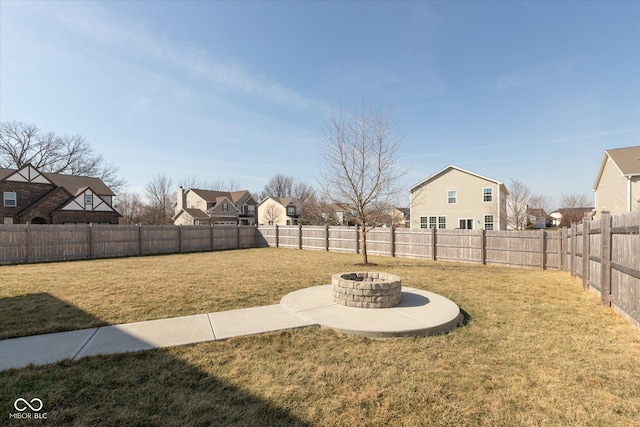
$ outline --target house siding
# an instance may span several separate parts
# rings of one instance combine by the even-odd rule
[[[595,193],[596,207],[596,218],[601,218],[601,212],[605,210],[615,214],[619,214],[627,212],[628,198],[628,181],[611,158],[607,156],[607,159],[602,172],[598,187]]]
[[[285,200],[286,206],[282,204],[283,203],[272,198],[267,198],[257,207],[258,223],[260,225],[268,225],[272,221],[274,225],[297,225],[299,220],[298,214],[299,216],[301,213],[301,208],[295,201],[295,199],[286,198],[280,200]],[[294,207],[295,209],[292,217],[288,215],[288,207]]]
[[[505,196],[501,191],[500,185],[496,183],[451,167],[419,186],[414,188],[411,194],[411,228],[420,228],[420,218],[429,216],[446,217],[446,229],[453,229],[458,228],[460,219],[472,220],[473,229],[484,229],[484,215],[494,215],[494,229],[505,229],[504,214],[500,215],[505,207]],[[492,202],[483,201],[483,188],[492,188]],[[456,203],[448,203],[448,191],[456,190]]]

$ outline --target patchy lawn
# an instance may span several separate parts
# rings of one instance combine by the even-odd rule
[[[406,339],[372,340],[342,336],[331,331],[314,327],[138,353],[88,358],[79,361],[0,372],[0,418],[21,426],[25,420],[7,420],[16,398],[41,398],[50,423],[61,425],[381,425],[589,425],[624,426],[640,424],[640,332],[610,310],[600,307],[598,297],[583,291],[579,282],[565,273],[538,271],[372,256],[378,270],[400,275],[404,285],[433,291],[454,300],[466,314],[466,325],[442,336]],[[272,304],[294,289],[329,283],[332,273],[353,270],[359,255],[279,249],[252,249],[241,251],[0,267],[0,334],[2,338]]]

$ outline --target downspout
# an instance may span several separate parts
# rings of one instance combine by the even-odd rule
[[[627,212],[631,212],[632,210],[632,194],[631,177],[629,174],[627,177],[626,175],[627,181]]]

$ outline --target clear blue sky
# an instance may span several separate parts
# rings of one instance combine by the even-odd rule
[[[604,149],[640,145],[640,1],[451,2],[70,2],[0,1],[0,119],[26,122],[59,134],[83,134],[95,150],[120,168],[129,190],[139,192],[150,177],[164,172],[176,182],[190,176],[211,182],[232,179],[245,189],[258,190],[278,172],[315,185],[320,165],[317,146],[323,121],[340,105],[350,109],[363,101],[392,102],[402,140],[400,163],[407,171],[405,189],[450,164],[508,183],[515,178],[558,202],[561,194],[582,193],[589,195]]]

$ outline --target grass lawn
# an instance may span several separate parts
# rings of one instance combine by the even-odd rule
[[[466,325],[446,335],[422,338],[374,340],[342,336],[329,330],[313,327],[145,352],[88,358],[72,362],[0,372],[0,424],[24,425],[25,420],[8,420],[16,397],[41,398],[51,425],[402,425],[503,426],[526,425],[640,426],[640,332],[612,311],[599,306],[599,298],[581,288],[580,282],[565,273],[371,256],[377,270],[400,275],[405,286],[433,291],[454,300],[466,313]],[[273,304],[290,291],[330,282],[331,273],[355,270],[359,255],[279,249],[251,249],[239,251],[0,267],[0,338],[11,337]]]

